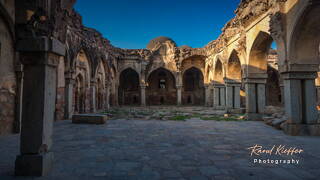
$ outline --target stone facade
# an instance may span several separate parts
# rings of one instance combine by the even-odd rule
[[[51,162],[50,148],[52,125],[53,120],[70,119],[73,114],[105,111],[111,106],[136,105],[203,105],[232,112],[245,108],[249,120],[260,120],[266,105],[280,106],[284,104],[287,121],[284,126],[285,132],[292,135],[316,135],[320,133],[317,107],[319,97],[319,78],[315,81],[319,67],[319,46],[320,6],[318,0],[265,0],[241,1],[236,11],[236,16],[227,23],[218,39],[214,40],[202,48],[192,48],[188,46],[179,46],[169,37],[159,37],[151,40],[145,49],[123,49],[115,47],[96,30],[86,27],[82,23],[81,17],[73,8],[75,1],[60,0],[12,1],[0,0],[0,135],[19,131],[22,126],[22,154],[17,160],[17,174],[27,174],[22,169],[24,161],[35,161],[35,159]],[[29,143],[33,137],[47,137],[47,139],[39,139],[32,149],[25,149],[24,145]],[[44,174],[48,169],[29,170],[37,174]],[[277,50],[269,50],[273,41],[277,44]],[[37,127],[30,126],[30,121],[38,121]],[[28,88],[39,88],[37,93]],[[39,153],[39,148],[49,153]],[[38,155],[31,157],[27,154],[34,153]],[[48,132],[38,130],[46,128]],[[32,112],[32,116],[26,112]]]

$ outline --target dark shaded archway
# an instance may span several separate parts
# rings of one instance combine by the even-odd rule
[[[147,102],[148,105],[176,105],[177,101],[177,92],[175,84],[175,78],[173,74],[169,71],[163,68],[159,68],[151,73],[148,78],[148,85],[146,90]]]
[[[183,77],[183,85],[182,100],[182,104],[189,105],[204,105],[205,90],[204,85],[204,78],[202,72],[198,69],[194,67],[192,67],[184,72]]]
[[[119,80],[119,95],[118,93],[119,99],[119,105],[139,105],[140,103],[140,92],[139,75],[136,71],[130,68],[127,69],[121,72]]]
[[[266,102],[267,106],[280,106],[281,104],[281,91],[279,81],[279,74],[278,70],[268,65],[267,71],[268,75],[268,77],[266,87]]]

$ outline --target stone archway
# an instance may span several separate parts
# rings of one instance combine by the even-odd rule
[[[140,86],[139,75],[136,71],[131,68],[127,68],[121,72],[119,80],[119,89],[118,93],[119,101],[119,105],[140,105]]]
[[[228,110],[235,109],[239,109],[241,108],[241,104],[245,104],[243,102],[245,101],[245,97],[241,96],[243,89],[241,89],[242,71],[240,59],[239,60],[238,53],[234,50],[233,50],[228,60],[226,71],[226,76],[225,80],[226,88],[226,105],[228,109]]]
[[[270,76],[268,74],[268,60],[270,52],[274,51],[277,59],[277,55],[276,51],[271,48],[271,46],[274,41],[270,34],[266,32],[260,31],[253,42],[251,49],[249,53],[249,63],[247,68],[246,81],[246,106],[248,117],[248,119],[253,120],[260,120],[267,104],[267,98],[278,99],[281,95],[280,86],[275,82],[279,82],[278,76]],[[278,87],[277,91],[274,90]],[[276,77],[278,79],[272,79]]]
[[[219,58],[216,60],[214,71],[214,76],[213,89],[214,87],[213,94],[213,103],[215,108],[218,109],[224,109],[226,105],[226,98],[224,80],[224,74],[223,65]]]
[[[148,78],[146,92],[147,100],[147,104],[150,105],[175,105],[177,102],[177,94],[176,83],[174,75],[168,70],[164,68],[159,68],[155,70],[148,76]]]
[[[204,105],[205,88],[204,87],[204,78],[202,73],[198,68],[192,67],[185,71],[183,75],[183,85],[182,100],[182,104],[187,105]]]

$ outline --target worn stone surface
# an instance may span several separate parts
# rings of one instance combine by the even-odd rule
[[[48,176],[38,179],[99,179],[103,178],[112,179],[146,179],[150,180],[157,179],[241,179],[245,180],[252,179],[272,179],[276,180],[293,179],[316,179],[320,176],[319,171],[320,152],[319,139],[312,137],[292,137],[265,125],[261,122],[249,121],[234,122],[191,120],[183,122],[167,121],[122,119],[120,120],[110,120],[108,125],[95,126],[87,125],[75,125],[68,121],[56,122],[54,128],[54,146],[52,151],[55,153],[54,168]],[[270,148],[274,145],[282,144],[288,146],[303,148],[304,152],[300,155],[293,156],[301,161],[299,165],[289,164],[276,165],[253,164],[253,159],[246,148],[259,144]],[[7,180],[13,179],[14,162],[12,161],[18,152],[18,134],[9,136],[0,137],[0,156],[1,160],[0,179]],[[272,156],[272,158],[280,159],[285,157]],[[19,179],[33,179],[31,178],[23,177]]]
[[[95,114],[80,114],[76,115],[73,115],[72,119],[72,123],[77,124],[105,124],[107,120],[107,116],[103,115]]]

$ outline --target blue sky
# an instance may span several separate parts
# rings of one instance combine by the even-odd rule
[[[184,45],[188,45],[195,48],[204,46],[209,42],[217,38],[221,32],[224,25],[234,16],[234,11],[241,0],[78,0],[74,8],[82,15],[84,25],[96,29],[103,34],[103,36],[110,40],[113,45],[117,47],[132,49],[138,49],[145,48],[150,40],[159,36],[166,36],[172,38],[179,46]]]

